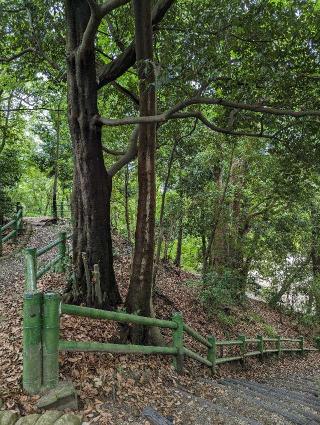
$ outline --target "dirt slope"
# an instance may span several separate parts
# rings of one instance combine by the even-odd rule
[[[173,417],[176,424],[197,423],[190,420],[190,407],[186,394],[195,398],[206,412],[210,410],[206,403],[219,396],[223,397],[227,390],[224,385],[218,383],[217,379],[224,377],[244,378],[248,380],[268,380],[274,377],[297,373],[303,376],[310,376],[315,367],[320,367],[320,353],[309,354],[303,358],[296,356],[286,356],[274,363],[270,358],[263,363],[257,360],[249,359],[244,369],[238,364],[221,366],[218,370],[216,378],[212,381],[208,370],[195,362],[187,360],[184,374],[180,376],[175,373],[170,358],[86,353],[69,353],[60,355],[60,379],[72,379],[78,389],[81,402],[81,411],[89,423],[112,424],[144,423],[140,416],[141,412],[145,406],[151,405],[164,415]],[[169,318],[174,311],[181,310],[186,322],[204,335],[214,334],[219,338],[229,338],[241,333],[254,337],[257,333],[275,332],[292,336],[303,334],[310,337],[310,330],[301,328],[293,319],[271,310],[261,302],[250,301],[245,309],[235,308],[230,313],[231,320],[225,319],[219,321],[214,311],[209,315],[198,300],[197,289],[189,285],[189,281],[195,279],[192,275],[167,266],[163,266],[158,281],[158,294],[155,298],[155,306],[157,317]],[[33,413],[35,397],[28,397],[21,392],[22,353],[21,348],[21,316],[23,285],[23,260],[20,254],[13,259],[0,263],[0,336],[2,343],[0,347],[0,396],[4,401],[4,407],[17,410],[21,413]],[[63,317],[61,328],[61,337],[68,339],[107,341],[114,341],[118,334],[118,328],[116,324],[82,318]],[[128,286],[131,251],[124,240],[116,237],[115,244],[116,259],[115,268],[123,296]],[[55,234],[61,230],[60,226],[39,227],[33,234],[29,246],[42,246],[53,239]],[[45,275],[39,285],[40,289],[62,291],[65,283],[62,276],[55,274]],[[163,334],[169,343],[171,337],[169,334]],[[209,386],[205,384],[205,379],[210,379]],[[209,422],[213,423],[234,423],[232,422]],[[215,418],[213,410],[211,421]]]

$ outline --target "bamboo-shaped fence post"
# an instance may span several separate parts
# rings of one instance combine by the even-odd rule
[[[240,350],[242,359],[242,363],[246,362],[245,361],[245,356],[247,349],[246,336],[244,335],[239,335],[238,338],[241,342]]]
[[[0,257],[2,256],[3,252],[2,236],[2,227],[0,224]]]
[[[31,291],[36,291],[37,287],[37,264],[36,249],[34,248],[26,248],[24,252],[25,254],[25,290],[30,292]]]
[[[94,268],[93,272],[94,278],[94,282],[95,296],[98,306],[101,307],[103,302],[102,296],[101,283],[99,266],[98,264],[94,264]]]
[[[262,362],[264,355],[264,345],[263,336],[261,335],[257,335],[258,345],[258,351],[260,351],[260,358]]]
[[[21,233],[21,231],[23,228],[23,208],[20,204],[19,209],[19,220],[18,233]]]
[[[212,366],[211,367],[212,374],[214,374],[216,370],[216,350],[217,352],[216,340],[215,336],[209,336],[208,338],[208,342],[212,345],[208,349],[207,359],[211,362]]]
[[[15,225],[16,233],[16,237],[19,235],[22,227],[22,222],[23,208],[19,202],[17,202],[16,207],[16,221]]]
[[[183,371],[184,358],[183,337],[183,331],[184,333],[183,324],[183,318],[181,314],[182,313],[175,313],[172,317],[172,321],[176,323],[177,327],[173,332],[173,346],[176,348],[177,352],[173,360],[173,364],[175,368],[178,373],[182,373]]]
[[[13,237],[13,242],[15,243],[17,242],[18,232],[18,224],[19,216],[18,211],[14,216],[14,220],[15,220],[12,227],[13,227],[14,232],[15,230]]]
[[[278,350],[277,354],[279,358],[280,357],[282,352],[282,345],[281,336],[277,336],[276,349]]]
[[[38,292],[24,293],[23,316],[23,390],[30,394],[36,394],[40,392],[42,381],[42,357],[41,334],[41,327],[42,293]]]
[[[61,272],[65,272],[65,268],[66,252],[66,232],[60,232],[59,234],[59,238],[60,242],[58,246],[59,254],[59,255],[61,258],[58,264],[57,271],[58,272],[63,273]]]
[[[60,305],[60,298],[59,294],[52,292],[44,294],[43,307],[43,322],[42,333],[43,355],[43,386],[46,388],[54,388],[57,386],[59,378],[59,339],[60,311],[59,313]]]
[[[301,351],[301,355],[305,354],[304,353],[304,338],[305,337],[301,336],[300,336],[299,340],[300,338],[299,344],[299,348]]]

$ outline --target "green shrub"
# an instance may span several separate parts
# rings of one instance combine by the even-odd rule
[[[222,324],[227,326],[232,327],[237,323],[237,318],[222,311],[218,311],[217,316],[218,321]]]
[[[202,290],[200,295],[201,301],[210,308],[217,308],[235,305],[243,302],[245,298],[244,283],[242,276],[231,270],[226,269],[222,273],[212,272],[208,273],[203,277]]]
[[[277,337],[278,333],[274,327],[272,325],[268,324],[264,324],[262,328],[263,330],[263,334],[267,336],[268,337],[273,338]]]

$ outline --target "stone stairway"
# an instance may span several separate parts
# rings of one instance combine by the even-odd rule
[[[320,424],[320,376],[307,377],[301,376],[291,376],[283,378],[275,378],[258,382],[241,379],[226,378],[217,381],[203,378],[202,383],[208,395],[204,399],[202,390],[197,392],[197,388],[191,393],[182,388],[176,390],[179,396],[183,395],[184,402],[179,406],[179,415],[184,423],[199,425],[228,424],[253,425],[285,425],[289,424],[302,425],[313,425]]]

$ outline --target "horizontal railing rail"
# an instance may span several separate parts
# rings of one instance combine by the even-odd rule
[[[173,356],[173,363],[176,370],[181,373],[184,367],[184,358],[190,358],[209,367],[213,373],[217,365],[237,361],[244,362],[247,357],[263,357],[268,354],[275,354],[279,356],[284,352],[298,352],[302,354],[308,351],[320,350],[320,338],[316,338],[316,347],[305,347],[304,337],[295,338],[281,337],[272,338],[259,335],[255,338],[247,338],[243,334],[232,340],[218,340],[213,336],[205,337],[184,322],[181,313],[175,313],[170,320],[160,319],[136,315],[118,311],[110,311],[61,303],[61,297],[55,293],[42,293],[35,291],[24,293],[24,332],[23,383],[24,389],[30,393],[37,393],[44,388],[53,388],[58,384],[59,370],[59,352],[64,351],[99,352],[152,355],[153,354],[169,355]],[[82,341],[68,341],[59,338],[60,321],[61,315],[71,315],[94,319],[104,320],[150,327],[158,327],[172,330],[172,345],[166,346],[150,346],[126,344],[117,344],[106,342]],[[197,353],[194,348],[185,347],[184,335],[188,335],[195,341],[205,346],[207,350],[207,356]],[[231,347],[233,352],[218,356],[218,347]],[[40,348],[35,350],[37,343]],[[249,346],[255,346],[250,351]],[[234,347],[239,352],[234,352]],[[291,344],[297,344],[293,348]],[[290,343],[290,348],[286,345]]]
[[[0,227],[0,258],[3,254],[3,244],[8,241],[12,239],[15,243],[16,242],[18,236],[21,231],[23,222],[23,211],[22,207],[18,204],[17,209],[13,219],[4,225]],[[10,232],[5,234],[9,229],[13,229]]]
[[[72,235],[65,232],[60,232],[57,239],[41,248],[27,248],[24,250],[25,262],[25,290],[29,292],[37,290],[37,280],[41,278],[46,273],[52,270],[59,272],[65,272],[67,252],[67,241]],[[57,255],[52,259],[48,261],[40,267],[38,263],[38,259],[48,252],[57,247],[58,251]]]

